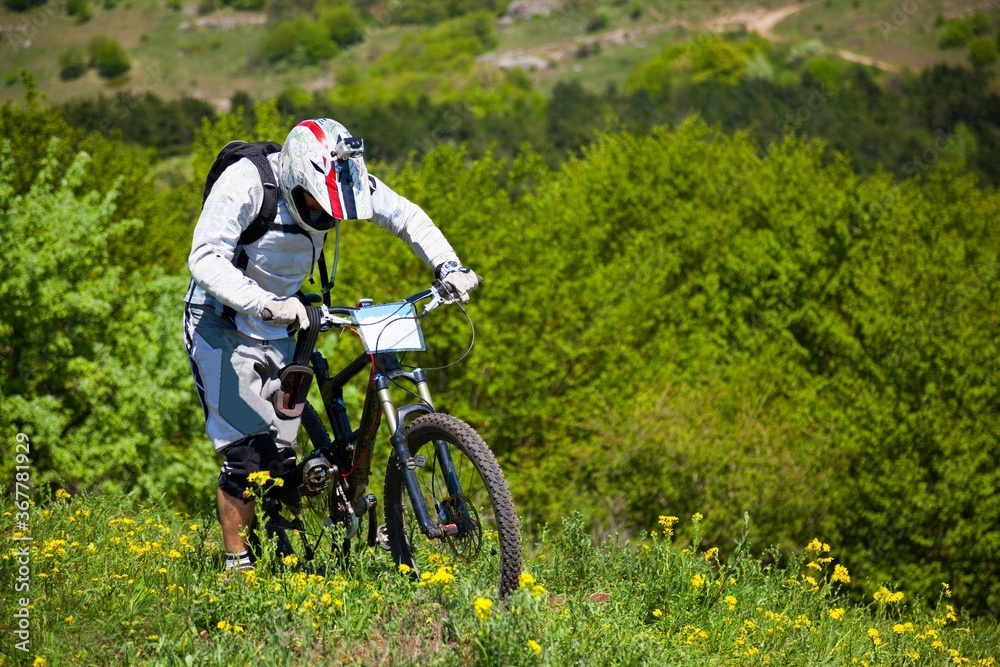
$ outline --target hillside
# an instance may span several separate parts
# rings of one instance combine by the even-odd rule
[[[102,664],[126,658],[168,664],[252,661],[271,645],[291,647],[274,662],[360,655],[357,661],[507,664],[591,660],[709,664],[995,664],[1000,598],[1000,335],[1000,106],[995,15],[956,4],[927,28],[952,64],[900,71],[862,43],[801,41],[786,29],[850,31],[827,5],[753,7],[720,2],[706,19],[696,3],[569,4],[547,15],[508,21],[478,10],[490,0],[316,1],[305,20],[295,3],[271,0],[267,29],[251,13],[212,9],[204,15],[244,20],[228,34],[154,3],[93,7],[90,21],[37,32],[55,50],[61,31],[95,36],[102,21],[132,17],[120,43],[95,41],[102,68],[120,71],[106,82],[84,64],[80,80],[56,81],[38,41],[14,57],[35,56],[42,91],[97,83],[102,95],[59,105],[43,99],[32,75],[23,76],[24,95],[0,107],[0,373],[8,380],[0,397],[0,494],[15,486],[14,433],[30,435],[35,616],[48,660]],[[466,264],[486,277],[465,311],[442,308],[422,323],[429,349],[404,360],[428,368],[437,408],[472,423],[500,460],[518,508],[532,582],[506,616],[476,571],[448,570],[421,588],[397,579],[380,553],[361,552],[351,570],[322,579],[268,569],[246,589],[218,586],[218,527],[211,508],[220,468],[209,444],[179,326],[193,222],[201,206],[201,181],[221,147],[234,138],[281,140],[298,119],[332,114],[363,137],[371,173],[428,212]],[[409,248],[376,225],[345,221],[334,302],[390,301],[428,286],[433,274]],[[360,341],[328,334],[319,343],[335,368],[358,356]],[[146,66],[166,62],[157,87],[128,91]],[[356,17],[358,31],[333,34],[331,17]],[[338,598],[345,607],[330,624],[316,615]],[[344,401],[356,421],[363,395],[353,386]],[[252,39],[224,40],[224,34],[267,35],[261,52]],[[384,469],[387,437],[381,434],[374,469]],[[249,51],[272,64],[245,70]],[[15,562],[0,553],[0,576],[9,577]],[[185,81],[213,104],[182,95]],[[537,57],[535,70],[501,65]],[[241,111],[219,114],[232,92]],[[724,35],[692,26],[726,24]]]
[[[334,88],[346,71],[361,71],[409,35],[419,34],[428,28],[394,22],[391,14],[372,13],[364,19],[363,42],[315,65],[271,66],[255,55],[267,29],[268,15],[261,11],[241,11],[206,2],[184,4],[154,0],[111,1],[90,7],[91,19],[81,22],[54,1],[24,13],[0,8],[0,22],[7,48],[3,64],[7,84],[0,88],[0,99],[22,99],[24,92],[14,73],[22,67],[33,74],[50,100],[57,102],[127,89],[171,99],[184,95],[207,101],[223,112],[236,92],[247,91],[256,99],[268,99],[289,88],[314,91]],[[938,48],[939,21],[966,16],[980,6],[996,18],[1000,11],[983,0],[929,0],[901,10],[888,0],[857,0],[847,12],[823,1],[778,7],[749,6],[744,1],[696,2],[677,0],[603,3],[540,1],[513,3],[505,16],[496,20],[497,42],[479,59],[485,63],[523,67],[545,91],[557,80],[579,80],[595,91],[612,82],[622,83],[630,70],[666,45],[705,31],[749,30],[784,43],[819,39],[844,57],[889,68],[924,67],[937,62],[965,63],[964,52]],[[92,38],[101,35],[118,39],[133,63],[129,73],[103,81],[92,68],[82,77],[71,81],[60,77],[59,55],[72,48],[85,49]]]

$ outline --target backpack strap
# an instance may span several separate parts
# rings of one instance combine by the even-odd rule
[[[239,239],[239,245],[248,245],[257,241],[268,231],[274,227],[274,222],[277,215],[277,207],[278,191],[273,172],[267,155],[262,152],[252,154],[247,156],[257,169],[263,186],[263,201],[260,211],[257,216],[243,232]],[[282,231],[289,232],[301,231],[297,225],[277,225]]]

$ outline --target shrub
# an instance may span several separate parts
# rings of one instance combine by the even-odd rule
[[[232,7],[237,10],[244,11],[259,11],[265,8],[267,3],[266,0],[224,0],[224,4]]]
[[[68,0],[66,7],[68,16],[75,16],[80,24],[92,19],[92,11],[88,0]]]
[[[281,63],[297,65],[304,64],[315,64],[336,55],[338,47],[331,39],[324,26],[300,17],[271,28],[263,37],[258,48],[258,55],[267,62],[274,64]]]
[[[73,80],[78,78],[84,74],[87,68],[87,57],[85,52],[81,47],[75,46],[63,51],[59,56],[60,78],[64,80]]]
[[[363,41],[364,37],[364,25],[360,16],[355,10],[347,6],[332,9],[324,13],[320,20],[326,28],[331,39],[340,47],[345,47]]]
[[[120,43],[109,37],[98,35],[91,39],[88,47],[91,60],[91,65],[97,68],[99,75],[103,78],[112,78],[122,75],[131,68],[131,62],[125,50]]]
[[[13,11],[23,12],[35,7],[44,5],[47,0],[3,0],[3,5]]]
[[[988,67],[998,60],[998,49],[996,41],[988,37],[981,37],[971,41],[968,46],[969,52],[969,56],[974,68]]]
[[[956,19],[946,22],[939,41],[939,47],[943,49],[961,48],[969,44],[972,39],[983,35],[991,30],[991,22],[989,16],[980,10],[970,16],[962,19]]]
[[[599,6],[590,16],[586,25],[587,32],[595,32],[607,28],[611,21],[611,12],[609,8],[605,6]]]

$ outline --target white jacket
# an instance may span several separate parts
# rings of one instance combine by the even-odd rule
[[[287,328],[260,320],[256,315],[265,302],[274,296],[294,296],[316,262],[326,234],[310,234],[297,230],[279,191],[276,222],[298,231],[269,230],[258,241],[243,246],[238,243],[239,237],[257,215],[263,205],[263,188],[258,171],[251,161],[245,158],[227,168],[212,187],[195,229],[188,264],[193,279],[186,297],[188,303],[211,306],[221,314],[225,305],[235,311],[235,325],[240,332],[257,339],[268,340],[288,337]],[[433,269],[448,261],[458,261],[457,255],[441,232],[421,208],[396,193],[375,177],[370,177],[372,186],[373,222],[407,242],[418,256]],[[276,179],[280,152],[268,156]]]

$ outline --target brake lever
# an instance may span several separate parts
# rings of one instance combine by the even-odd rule
[[[432,295],[432,299],[426,304],[421,312],[421,317],[425,316],[432,310],[442,305],[453,303],[454,299],[449,296],[441,296],[446,293],[444,288],[439,281],[435,281],[430,288]]]
[[[352,326],[356,323],[354,319],[329,312],[326,306],[324,306],[320,324],[320,331],[327,331],[336,326],[343,327],[348,326]]]

